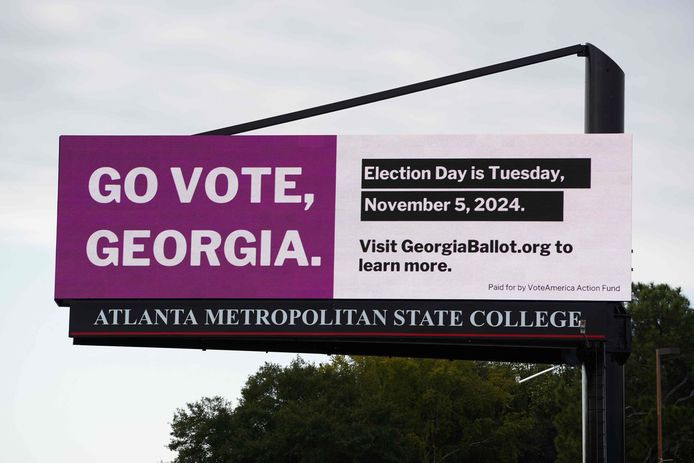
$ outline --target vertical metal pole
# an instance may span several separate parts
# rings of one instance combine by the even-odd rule
[[[625,431],[625,391],[624,366],[617,362],[614,355],[610,353],[606,353],[606,394],[605,403],[607,432],[606,441],[608,462],[624,462],[626,458]]]
[[[607,459],[607,406],[606,399],[607,395],[606,386],[607,379],[606,370],[606,360],[605,343],[597,342],[584,352],[583,364],[586,371],[587,383],[585,392],[587,399],[585,412],[587,417],[586,430],[586,441],[585,458],[588,463],[604,463]]]
[[[588,449],[587,444],[587,424],[588,388],[588,382],[586,369],[585,362],[581,366],[582,388],[581,404],[582,406],[582,463],[587,463],[587,453]]]
[[[662,428],[662,402],[661,379],[660,356],[660,350],[656,348],[656,397],[657,419],[658,448],[658,457],[657,462],[660,463],[663,461],[663,451]]]
[[[586,433],[588,434],[586,454],[590,462],[625,462],[624,368],[617,360],[616,356],[605,349],[604,345],[599,348],[595,346],[590,350],[595,350],[594,355],[586,355],[585,365],[588,378],[587,382],[591,390],[588,394]],[[620,67],[608,56],[595,46],[586,43],[585,52],[586,61],[585,106],[585,133],[624,133],[624,74]]]

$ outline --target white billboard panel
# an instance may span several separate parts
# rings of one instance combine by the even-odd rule
[[[487,135],[337,136],[334,298],[627,301],[631,295],[631,136],[622,134],[591,135]]]

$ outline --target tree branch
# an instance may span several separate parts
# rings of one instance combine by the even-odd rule
[[[664,403],[667,402],[668,398],[672,396],[672,394],[673,394],[686,383],[688,379],[688,375],[685,375],[684,379],[678,384],[667,394],[663,400]]]
[[[626,406],[625,408],[625,418],[629,418],[637,416],[643,416],[648,414],[647,412],[643,412],[636,410],[635,410],[633,406]],[[626,413],[629,409],[633,410],[628,414],[626,414]]]
[[[674,402],[674,405],[676,405],[689,399],[693,397],[694,397],[694,390],[691,390],[688,396],[680,398]]]
[[[646,456],[643,461],[643,463],[648,463],[650,460],[654,447],[655,446],[651,445],[648,450],[648,452]]]

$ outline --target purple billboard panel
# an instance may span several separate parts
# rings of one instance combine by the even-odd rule
[[[333,297],[336,163],[336,136],[256,136],[213,137],[165,136],[63,136],[60,140],[58,215],[55,298],[59,301],[108,298],[127,299],[328,299]]]

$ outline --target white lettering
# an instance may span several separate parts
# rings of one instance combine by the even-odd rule
[[[103,189],[107,192],[106,196],[101,193],[100,186],[102,177],[107,176],[112,180],[120,180],[120,175],[114,168],[108,167],[102,167],[97,169],[91,174],[88,185],[90,195],[96,202],[101,203],[120,202],[121,188],[119,184],[106,184]]]
[[[156,194],[158,186],[157,178],[155,174],[151,169],[144,167],[136,167],[129,172],[126,176],[124,184],[124,190],[127,198],[134,203],[140,204],[149,202]],[[143,195],[138,195],[135,188],[136,179],[141,175],[145,177],[146,183],[146,187]]]
[[[221,237],[219,233],[211,230],[192,230],[191,235],[191,266],[201,266],[201,256],[204,252],[210,266],[221,266],[217,256],[216,251],[221,244]],[[203,243],[203,239],[210,240],[206,243]]]
[[[150,259],[145,257],[135,257],[133,254],[144,251],[144,244],[135,243],[135,239],[140,238],[150,238],[150,230],[125,230],[123,237],[123,257],[122,266],[148,266],[150,262]]]
[[[280,246],[275,262],[274,266],[282,266],[287,259],[296,259],[298,266],[308,266],[308,262],[298,230],[288,230],[285,234],[284,238]]]
[[[185,238],[179,231],[173,230],[164,230],[155,237],[153,250],[154,256],[157,262],[164,266],[170,267],[180,264],[186,256],[187,246]],[[174,253],[173,257],[168,258],[165,253],[164,248],[166,240],[170,238],[173,238],[175,242]]]
[[[101,238],[105,238],[110,243],[118,243],[118,237],[112,232],[108,230],[98,230],[90,236],[87,242],[86,249],[87,257],[92,264],[101,267],[111,265],[118,266],[118,247],[104,247],[103,250],[105,257],[100,257],[97,251],[97,247]]]
[[[301,195],[290,195],[286,194],[287,190],[295,189],[296,185],[295,181],[288,180],[285,178],[289,175],[301,175],[302,171],[302,167],[277,167],[275,173],[275,203],[301,203]]]
[[[174,182],[175,188],[181,203],[190,203],[196,190],[203,168],[201,167],[195,167],[187,186],[183,176],[182,171],[180,167],[173,167],[170,169]]]
[[[242,239],[246,241],[246,243],[254,243],[256,240],[254,235],[250,232],[246,230],[236,230],[228,235],[224,244],[224,254],[228,262],[236,266],[241,266],[250,265],[255,266],[256,258],[256,249],[251,247],[244,247],[238,249],[241,254],[241,257],[237,256],[236,249],[236,242],[238,239]]]
[[[217,167],[208,174],[205,181],[205,190],[207,195],[210,200],[216,203],[226,203],[232,200],[236,196],[239,187],[238,178],[234,171],[226,167]],[[221,176],[225,177],[227,181],[227,185],[226,192],[221,195],[217,193],[217,179]]]
[[[251,179],[251,186],[250,203],[261,203],[262,180],[262,176],[271,174],[272,169],[268,167],[245,167],[241,171],[242,175],[249,175]]]

